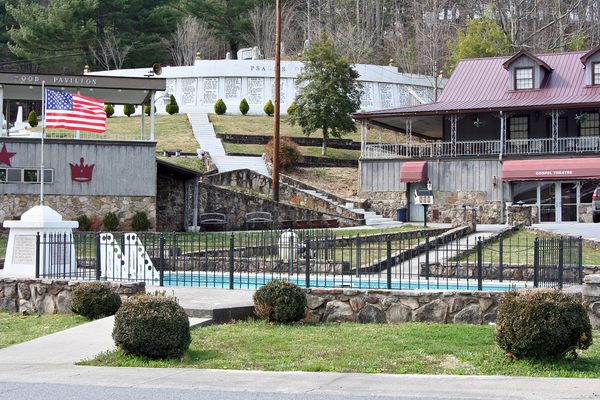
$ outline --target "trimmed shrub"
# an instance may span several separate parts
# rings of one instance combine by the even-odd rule
[[[114,212],[110,212],[105,215],[105,216],[102,221],[104,227],[109,231],[115,231],[118,229],[119,225],[119,220],[115,213]]]
[[[295,101],[293,101],[290,105],[287,110],[287,114],[289,115],[293,115],[297,108],[297,105]]]
[[[218,115],[222,115],[226,113],[227,107],[223,100],[219,98],[214,105],[214,109],[216,114]]]
[[[36,127],[38,124],[38,120],[36,112],[32,110],[28,115],[28,122],[31,127]]]
[[[273,116],[275,109],[274,111],[274,106],[271,100],[268,100],[265,104],[264,108],[263,109],[266,115],[267,114],[269,116]]]
[[[239,107],[239,109],[242,114],[242,115],[246,115],[248,113],[249,109],[249,105],[246,99],[245,98],[241,100]]]
[[[132,227],[134,231],[147,231],[150,227],[150,222],[148,218],[146,213],[142,211],[138,212],[137,211],[132,220]]]
[[[72,299],[71,310],[75,313],[91,320],[107,317],[115,314],[121,305],[121,299],[118,293],[106,283],[95,282],[91,283],[82,284],[75,287],[72,294]]]
[[[280,161],[279,165],[281,170],[285,172],[289,172],[294,170],[299,162],[303,160],[303,157],[296,142],[288,137],[280,137]],[[270,140],[265,146],[264,150],[267,157],[273,163],[273,140]]]
[[[145,295],[131,299],[123,304],[116,314],[112,336],[116,344],[126,353],[155,358],[169,358],[180,357],[188,348],[191,342],[189,320],[183,308],[172,298],[157,296]]]
[[[75,220],[77,221],[79,225],[78,229],[81,231],[90,231],[91,229],[92,223],[90,219],[87,215],[81,215]]]
[[[123,108],[123,113],[128,117],[129,117],[134,114],[136,110],[134,105],[130,104],[125,104]]]
[[[144,113],[149,116],[150,116],[151,111],[150,106],[151,105],[148,104],[144,105]],[[156,106],[154,106],[154,113],[156,113]]]
[[[165,109],[168,114],[173,115],[179,113],[179,107],[174,96],[175,95],[170,95],[170,100],[168,104],[166,105]]]
[[[107,104],[109,103],[105,104],[104,108],[105,114],[106,112],[106,117],[109,118],[113,115],[115,111],[114,110],[114,106],[111,104]]]
[[[592,331],[589,318],[583,305],[578,299],[561,291],[544,289],[540,290],[512,291],[504,294],[500,303],[498,313],[496,325],[496,342],[508,355],[518,359],[525,358],[562,357],[566,355],[576,356],[576,349],[587,349],[592,343]]]
[[[253,296],[255,311],[258,316],[269,322],[287,323],[297,321],[303,318],[305,314],[306,302],[306,297],[304,292],[297,285],[281,280],[273,280],[258,289]]]

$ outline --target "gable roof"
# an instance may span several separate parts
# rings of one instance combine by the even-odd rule
[[[584,64],[586,63],[588,59],[600,51],[600,45],[598,45],[583,55],[580,59],[580,61]]]
[[[513,91],[508,88],[508,72],[502,66],[511,59],[507,57],[497,57],[462,60],[457,66],[440,97],[438,102],[408,107],[353,114],[356,119],[368,118],[372,116],[392,116],[432,115],[484,111],[529,109],[535,107],[540,109],[589,107],[600,107],[600,86],[586,86],[585,70],[580,61],[585,52],[571,52],[569,53],[541,54],[536,57],[555,68],[547,77],[542,88],[524,91]]]
[[[548,64],[536,56],[526,50],[522,49],[520,51],[511,57],[501,65],[506,69],[509,69],[510,65],[517,60],[523,56],[528,58],[532,60],[542,67],[550,71],[554,70]]]

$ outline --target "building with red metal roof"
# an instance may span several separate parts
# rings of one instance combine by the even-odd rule
[[[531,213],[533,222],[590,222],[596,219],[591,210],[592,192],[600,182],[600,92],[600,45],[588,52],[572,52],[535,55],[523,49],[511,57],[498,57],[463,60],[457,65],[438,102],[408,107],[357,113],[353,117],[362,123],[362,142],[360,188],[364,195],[371,198],[375,208],[390,213],[398,206],[409,207],[409,219],[418,221],[423,218],[423,208],[413,203],[412,193],[430,182],[437,201],[428,211],[429,220],[458,223],[472,207],[479,210],[478,221],[486,223],[512,222],[514,212]],[[404,133],[393,143],[371,142],[369,129],[372,125]]]

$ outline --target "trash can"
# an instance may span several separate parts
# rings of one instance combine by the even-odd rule
[[[402,222],[407,222],[407,213],[408,209],[405,207],[401,207],[396,210],[397,212],[397,221]]]

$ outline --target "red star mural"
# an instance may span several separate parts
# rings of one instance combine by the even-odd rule
[[[4,164],[9,166],[10,168],[11,163],[10,159],[17,153],[7,151],[6,146],[6,144],[3,144],[2,149],[0,152],[0,165]]]

